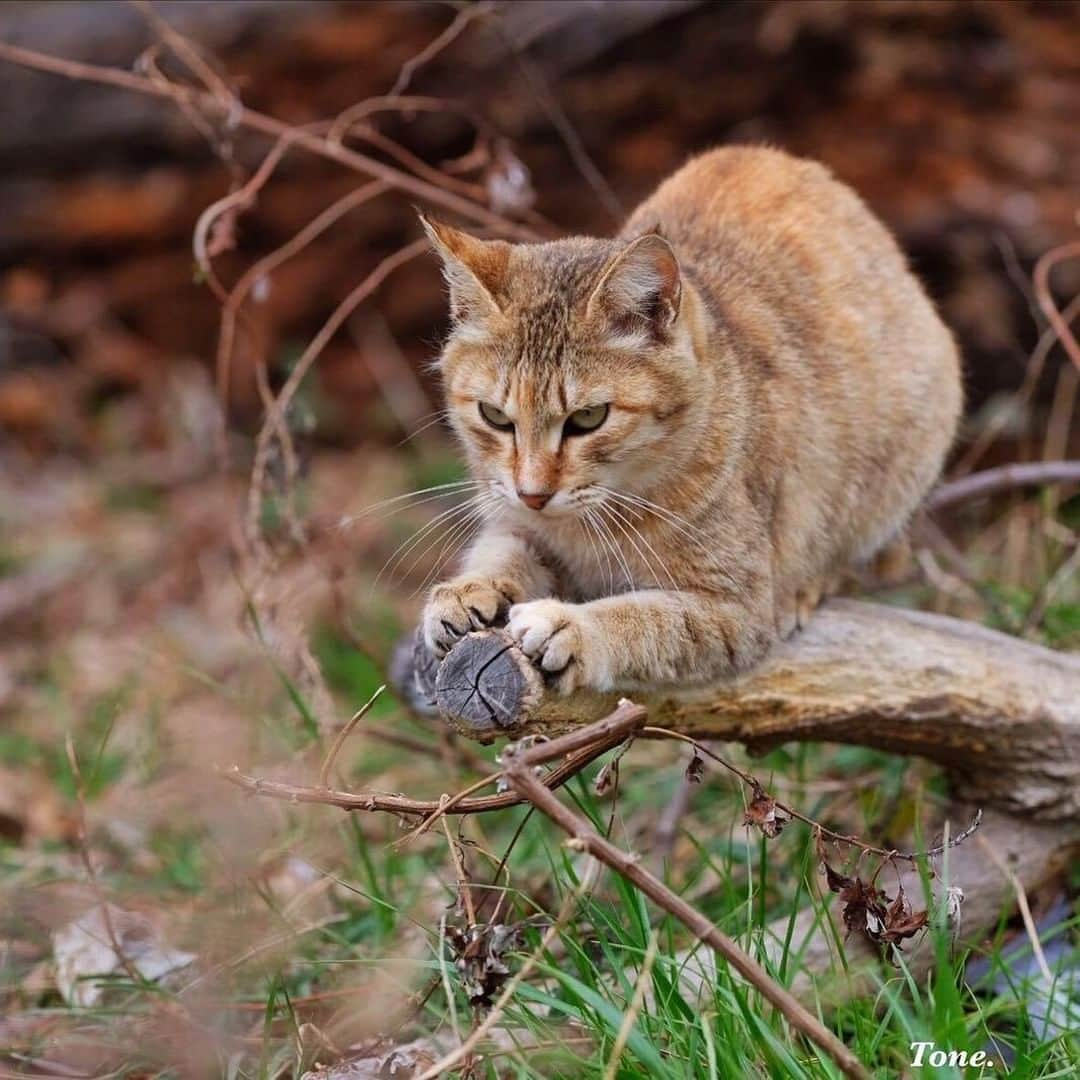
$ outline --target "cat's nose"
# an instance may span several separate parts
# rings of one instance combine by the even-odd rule
[[[530,493],[518,489],[517,494],[520,500],[527,506],[534,510],[540,511],[552,498],[553,492],[536,492]]]

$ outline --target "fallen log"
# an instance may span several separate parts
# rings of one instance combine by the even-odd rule
[[[738,679],[709,686],[632,695],[649,710],[649,722],[696,738],[737,741],[758,752],[789,741],[826,740],[921,756],[945,767],[954,801],[947,813],[953,835],[971,820],[974,806],[988,811],[979,834],[936,860],[928,897],[917,866],[899,871],[911,904],[945,902],[950,887],[963,894],[957,939],[976,945],[1014,903],[1018,890],[1036,889],[1065,865],[1080,843],[1080,656],[1060,653],[958,619],[849,600],[834,600],[823,607],[803,632],[778,647],[757,669]],[[619,695],[586,693],[561,698],[547,691],[543,678],[503,631],[495,629],[470,634],[438,665],[419,643],[397,665],[396,682],[421,712],[440,715],[457,730],[483,742],[532,734],[555,735],[610,713]],[[802,953],[794,991],[838,1000],[869,991],[880,977],[880,953],[865,940],[852,938],[846,945],[846,976],[830,990],[818,984],[818,976],[838,968],[834,961],[839,934],[807,910],[797,918],[792,940]],[[933,945],[926,939],[908,952],[908,966],[917,976],[933,962]],[[778,943],[787,933],[787,919],[775,929]]]

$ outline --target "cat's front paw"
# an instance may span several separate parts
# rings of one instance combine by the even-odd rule
[[[602,646],[583,606],[552,599],[543,599],[515,605],[510,610],[508,631],[526,655],[534,661],[559,693],[568,694],[581,687],[600,688],[604,666]]]
[[[508,611],[522,593],[513,582],[483,577],[461,577],[435,586],[429,596],[421,621],[425,643],[430,651],[439,658],[443,657],[461,637],[472,631],[499,624],[505,620]]]

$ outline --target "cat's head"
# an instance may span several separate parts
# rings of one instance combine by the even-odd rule
[[[452,328],[439,361],[451,423],[464,445],[474,477],[494,482],[500,494],[521,513],[556,517],[575,513],[609,489],[642,493],[669,465],[684,422],[701,394],[686,285],[672,247],[656,232],[630,240],[569,239],[536,245],[482,240],[445,225],[424,220],[424,225],[443,262],[450,293]]]

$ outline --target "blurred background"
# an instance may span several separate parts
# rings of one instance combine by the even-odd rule
[[[223,970],[249,948],[308,972],[300,996],[319,990],[310,955],[274,953],[283,913],[306,925],[346,911],[357,835],[384,843],[394,824],[237,801],[211,767],[260,763],[264,774],[311,780],[321,744],[383,680],[388,653],[464,534],[419,533],[433,508],[367,513],[373,503],[462,476],[441,422],[438,388],[426,370],[447,325],[437,262],[422,248],[414,206],[489,235],[605,234],[687,155],[724,142],[770,143],[823,161],[893,228],[963,347],[969,409],[950,475],[1015,461],[1080,457],[1077,372],[1049,324],[1032,275],[1038,259],[1080,237],[1080,4],[1064,0],[799,0],[719,4],[680,0],[353,3],[312,0],[122,3],[16,2],[0,5],[0,742],[1,965],[9,1040],[31,1040],[60,1020],[42,1005],[71,999],[56,979],[55,936],[101,888]],[[1036,499],[1017,494],[944,513],[924,537],[915,571],[886,598],[964,615],[1063,648],[1080,644],[1075,552],[1080,512],[1068,489]],[[435,795],[474,752],[406,718],[388,695],[338,764],[355,786]],[[447,849],[424,846],[409,874],[394,862],[408,910],[429,925]],[[1071,324],[1080,309],[1080,259],[1061,259],[1049,275],[1049,294]],[[870,756],[818,764],[883,777],[879,801],[923,773]],[[111,1068],[116,1042],[81,1029],[58,1060]],[[853,806],[833,808],[846,828],[881,822],[882,802]],[[640,780],[644,813],[670,795],[662,776]],[[94,66],[50,72],[15,47]],[[373,915],[350,940],[399,940]],[[180,1021],[157,1017],[173,1039]],[[401,986],[380,988],[400,1007]]]

